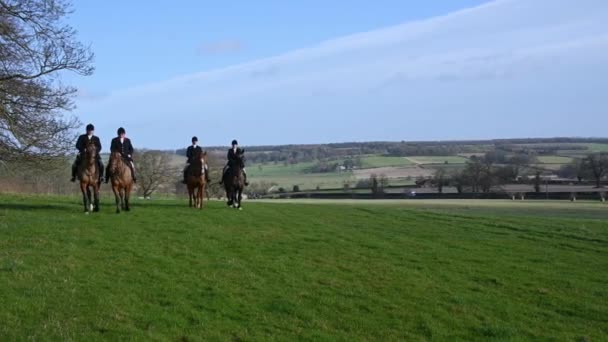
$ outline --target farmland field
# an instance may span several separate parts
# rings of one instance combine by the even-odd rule
[[[255,164],[248,166],[247,170],[249,175],[253,177],[259,177],[282,176],[294,174],[304,174],[307,168],[311,167],[316,163],[305,163],[291,164],[285,165],[281,163],[279,164]]]
[[[568,157],[556,156],[538,156],[537,158],[540,163],[545,164],[567,164],[571,162],[572,162],[573,158]]]
[[[376,156],[369,156],[361,158],[363,168],[374,168],[396,166],[404,166],[413,165],[414,163],[408,159],[403,157],[398,157]]]
[[[0,195],[0,340],[321,340],[601,340],[608,332],[608,286],[608,210],[602,203],[466,201],[286,202],[247,202],[242,213],[227,209],[222,202],[213,202],[201,212],[184,207],[185,201],[135,201],[132,213],[114,214],[106,197],[100,213],[84,216],[77,198],[65,198]]]
[[[276,184],[280,187],[291,190],[294,185],[298,185],[303,190],[312,190],[318,187],[322,189],[334,189],[343,187],[344,182],[353,181],[352,172],[310,173],[305,171],[316,163],[302,163],[286,165],[282,164],[253,164],[247,167],[248,172],[248,176],[251,182],[264,182]]]
[[[467,160],[467,158],[460,156],[416,156],[412,157],[408,157],[409,160],[416,164],[444,164],[447,160],[448,164],[464,164]]]
[[[588,147],[590,152],[608,152],[608,144],[590,143],[586,144],[582,144]]]

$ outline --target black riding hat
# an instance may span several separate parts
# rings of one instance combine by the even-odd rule
[[[233,140],[232,143],[232,145],[238,145],[238,144],[237,140]]]
[[[124,134],[126,134],[126,132],[124,128],[122,127],[121,127],[117,130],[117,134],[119,135]]]
[[[86,126],[86,130],[87,132],[94,131],[95,129],[93,124],[89,124]]]
[[[192,137],[192,142],[198,142],[198,138],[195,136]]]

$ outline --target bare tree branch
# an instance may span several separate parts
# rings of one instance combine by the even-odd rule
[[[43,160],[63,155],[70,150],[74,137],[73,131],[80,123],[74,118],[65,114],[74,108],[73,101],[76,92],[75,88],[62,86],[58,81],[59,72],[70,71],[82,75],[91,75],[94,70],[92,65],[93,55],[89,48],[76,40],[76,31],[62,22],[63,18],[71,12],[69,2],[62,0],[0,0],[0,159],[7,160],[18,159]]]

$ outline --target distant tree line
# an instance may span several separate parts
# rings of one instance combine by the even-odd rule
[[[287,165],[308,162],[329,161],[334,162],[346,159],[352,159],[365,155],[408,156],[445,156],[463,154],[483,153],[489,150],[500,150],[507,154],[544,155],[552,154],[561,149],[585,151],[588,147],[574,144],[591,143],[608,143],[608,139],[562,138],[543,138],[541,139],[510,139],[466,141],[392,142],[368,142],[304,145],[258,146],[246,146],[246,156],[249,163],[262,164],[282,164]],[[215,153],[221,158],[225,158],[226,147],[211,147],[205,148]],[[176,154],[185,156],[186,148],[175,150]]]

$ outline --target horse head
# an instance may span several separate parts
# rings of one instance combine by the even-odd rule
[[[238,149],[235,155],[239,163],[238,164],[238,165],[242,165],[244,160],[244,154],[245,150],[244,149]]]
[[[198,150],[195,155],[195,160],[200,160],[204,162],[204,158],[206,158],[207,154],[207,152],[206,151]]]
[[[92,142],[88,142],[85,149],[85,158],[89,164],[92,164],[96,162],[97,157],[97,153],[98,153],[96,145]]]
[[[196,172],[195,173],[201,172],[200,173],[204,174],[205,170],[205,165],[206,161],[207,153],[208,152],[200,150],[195,153],[191,167],[191,171],[192,170]]]
[[[113,170],[117,170],[120,164],[119,164],[122,158],[122,157],[121,153],[116,151],[117,152],[112,152],[110,158],[110,169]]]

